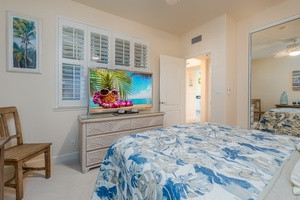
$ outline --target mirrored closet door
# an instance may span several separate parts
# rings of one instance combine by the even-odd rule
[[[297,90],[295,80],[293,88],[293,75],[295,76],[300,69],[300,19],[295,19],[261,29],[250,34],[250,53],[249,76],[250,86],[249,90],[250,94],[249,104],[250,114],[250,127],[254,127],[264,112],[269,109],[280,107],[280,99],[283,92],[287,94],[287,106],[293,105],[293,102],[300,103],[300,91]]]

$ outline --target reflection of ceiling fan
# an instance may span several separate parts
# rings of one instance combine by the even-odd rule
[[[286,49],[280,51],[276,53],[274,57],[277,58],[283,57],[288,55],[293,56],[295,56],[300,55],[300,43],[298,42],[297,42],[299,38],[296,38],[288,40],[288,42],[294,42],[291,44],[286,46]]]

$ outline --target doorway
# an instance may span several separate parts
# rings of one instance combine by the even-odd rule
[[[186,60],[186,123],[203,122],[210,121],[210,75],[211,57],[211,53],[206,53]]]

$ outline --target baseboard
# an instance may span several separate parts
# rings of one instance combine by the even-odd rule
[[[79,160],[79,152],[75,152],[73,153],[67,154],[51,157],[52,164],[53,163],[61,163],[73,160]]]

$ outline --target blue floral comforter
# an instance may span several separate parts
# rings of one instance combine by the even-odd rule
[[[255,129],[265,131],[283,134],[300,137],[300,109],[298,108],[278,108],[274,109],[271,109],[265,112],[256,126]]]
[[[212,123],[196,123],[153,130],[125,137],[115,142],[108,150],[105,158],[101,166],[92,196],[93,200],[103,199],[136,200],[177,200],[181,199],[214,200],[256,200],[261,192],[271,179],[275,172],[296,148],[300,138],[285,135],[246,129]]]

